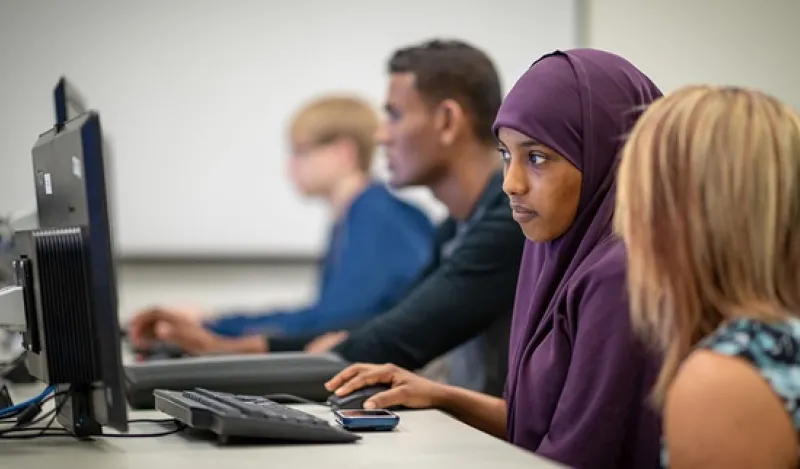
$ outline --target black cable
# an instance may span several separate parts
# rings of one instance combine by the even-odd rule
[[[46,437],[69,437],[74,438],[74,435],[61,428],[50,428],[46,426],[44,427],[31,427],[15,428],[9,429],[0,437],[0,441],[9,439],[14,440],[32,439]],[[18,433],[22,433],[24,432],[35,432],[37,433],[15,434]]]
[[[55,398],[66,393],[60,392],[49,395],[40,401],[32,403],[26,407],[20,409],[12,414],[4,415],[0,418],[0,424],[13,424],[14,426],[27,425],[33,424],[41,421],[41,418],[34,421],[44,404],[49,401]],[[30,416],[29,414],[24,422],[17,419],[22,416],[22,414],[33,411]],[[49,412],[45,415],[49,416],[52,412]],[[4,430],[0,430],[0,436],[2,433]]]
[[[52,399],[69,394],[69,390],[66,391],[56,392],[43,399],[28,406],[9,416],[3,416],[3,420],[7,417],[11,418],[23,415],[27,412],[34,411],[24,420],[16,420],[13,427],[0,429],[0,439],[26,439],[44,436],[74,436],[69,432],[62,428],[51,428],[61,410],[66,403],[67,399],[63,399],[56,407],[43,415],[36,417],[41,410],[43,405]],[[45,428],[37,428],[32,426],[43,422],[47,417],[51,417]],[[8,435],[11,433],[28,432],[37,430],[39,433],[20,435]],[[163,434],[175,433],[175,430]],[[0,423],[13,423],[11,422],[6,422],[0,421]],[[57,433],[47,433],[52,430]],[[116,436],[114,435],[100,435],[103,436]]]
[[[74,435],[64,429],[56,428],[51,428],[47,427],[32,427],[14,428],[6,431],[0,436],[0,440],[5,439],[29,439],[41,437],[74,437]],[[181,422],[173,419],[168,419],[160,423],[173,423],[177,426],[173,429],[161,432],[145,433],[131,433],[109,434],[94,435],[92,438],[151,438],[171,435],[184,430],[188,427]],[[6,435],[5,433],[29,432],[32,431],[38,431],[38,433],[23,435]]]
[[[29,439],[48,436],[73,436],[64,429],[52,429],[55,433],[48,433],[56,419],[58,414],[66,403],[67,399],[63,399],[55,408],[33,420],[11,428],[0,430],[0,439]],[[68,393],[68,391],[62,391],[51,395],[44,399],[40,402],[32,405],[40,407],[46,402]],[[38,424],[50,417],[50,419],[44,428],[36,428],[32,426]],[[9,435],[12,433],[31,432],[29,431],[38,431],[38,433],[19,435]]]
[[[16,428],[12,428],[0,431],[0,439],[29,439],[43,437],[74,437],[73,434],[62,428],[50,428],[59,410],[55,408],[30,424],[39,423],[52,415],[50,422],[44,427],[35,427],[27,426]],[[175,428],[161,432],[145,433],[138,433],[104,434],[91,436],[94,438],[149,438],[166,436],[180,432],[187,428],[187,425],[175,419],[134,419],[127,422],[130,423],[136,423],[175,424]],[[33,432],[38,430],[38,433],[19,435],[7,435],[10,433]]]
[[[16,417],[16,423],[15,427],[19,428],[23,427],[27,427],[36,423],[34,420],[39,417],[43,409],[43,405],[49,401],[65,394],[64,392],[54,392],[54,393],[37,402],[33,402],[27,406],[14,413]],[[43,417],[36,421],[41,422],[43,418],[51,414],[50,412]],[[60,409],[60,405],[56,412]]]
[[[9,414],[5,414],[1,417],[0,418],[0,424],[11,424],[15,425],[17,424],[16,417],[25,409],[21,409]]]

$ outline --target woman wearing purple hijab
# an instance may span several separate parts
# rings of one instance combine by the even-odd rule
[[[411,407],[438,407],[474,426],[555,461],[579,468],[638,468],[659,467],[660,422],[646,400],[659,366],[636,339],[630,326],[625,277],[626,262],[624,246],[612,233],[616,171],[623,142],[642,109],[662,95],[656,86],[632,64],[615,55],[597,50],[583,49],[548,54],[537,61],[518,81],[502,104],[494,125],[505,167],[504,191],[508,194],[515,218],[528,238],[518,282],[510,345],[509,369],[504,400],[432,382],[390,365],[353,365],[332,379],[327,386],[341,396],[369,384],[390,383],[393,388],[370,398],[364,407],[385,407],[399,403]]]

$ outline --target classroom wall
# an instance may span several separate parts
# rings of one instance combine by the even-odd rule
[[[120,319],[125,322],[139,308],[154,304],[180,304],[202,309],[210,315],[219,310],[250,309],[266,306],[288,306],[299,305],[313,297],[316,280],[316,266],[312,263],[273,263],[255,262],[251,263],[233,262],[215,263],[211,262],[145,263],[123,263],[119,266],[118,277],[120,309]]]
[[[800,109],[800,63],[797,59],[800,42],[800,0],[587,0],[588,10],[585,36],[589,45],[616,52],[630,60],[644,71],[666,92],[685,84],[703,82],[756,87],[775,95]]]
[[[795,59],[800,38],[796,23],[800,18],[800,1],[790,0],[585,0],[588,7],[583,18],[586,44],[614,51],[631,59],[666,90],[688,83],[701,81],[724,82],[760,87],[800,108],[800,62]],[[191,302],[211,310],[226,306],[241,307],[298,303],[308,300],[314,291],[315,272],[313,264],[211,263],[138,263],[120,265],[120,283],[121,315],[126,319],[135,308],[155,302]],[[487,24],[487,28],[494,28],[497,34],[515,34],[499,25]],[[519,54],[525,54],[525,44],[520,44]],[[532,18],[530,27],[536,27],[536,21]]]
[[[575,0],[480,0],[454,12],[451,0],[406,0],[401,7],[372,0],[293,0],[289,2],[233,0],[142,0],[135,2],[96,0],[70,0],[68,9],[58,0],[15,1],[0,1],[0,62],[3,66],[0,106],[0,155],[10,155],[7,177],[0,177],[0,210],[30,207],[34,203],[27,158],[32,140],[53,118],[50,90],[59,75],[65,75],[84,98],[85,106],[99,110],[108,145],[109,189],[117,252],[123,257],[245,258],[318,257],[324,248],[328,215],[322,202],[300,197],[287,176],[287,124],[300,103],[325,93],[355,93],[375,106],[381,106],[386,85],[385,62],[395,48],[434,37],[457,37],[482,45],[493,58],[505,89],[529,66],[529,56],[576,45]],[[401,190],[399,195],[412,198],[434,217],[443,212],[441,205],[415,190]],[[514,34],[499,34],[490,24],[500,24]],[[527,44],[528,54],[517,54],[517,44]],[[537,18],[541,25],[528,29],[529,18]]]

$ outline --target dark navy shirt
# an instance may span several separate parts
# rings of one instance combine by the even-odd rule
[[[265,311],[261,313],[230,314],[208,323],[207,327],[218,334],[231,337],[249,334],[266,334],[272,336],[312,335],[356,327],[377,315],[390,310],[405,294],[433,254],[435,227],[420,209],[396,197],[383,184],[373,183],[354,199],[345,215],[332,229],[327,250],[320,269],[320,285],[318,297],[313,304],[296,310],[282,311]]]

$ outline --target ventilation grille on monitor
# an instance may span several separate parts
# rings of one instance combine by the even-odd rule
[[[41,302],[41,321],[43,334],[44,350],[48,358],[48,372],[51,383],[91,383],[97,379],[97,367],[94,358],[94,345],[91,340],[92,332],[86,262],[86,255],[83,235],[80,228],[37,230],[33,235]]]

